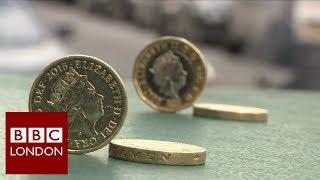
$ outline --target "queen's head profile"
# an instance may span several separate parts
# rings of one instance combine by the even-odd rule
[[[171,50],[169,50],[156,58],[149,71],[152,73],[153,77],[152,81],[158,88],[160,93],[166,97],[168,98],[175,99],[179,99],[179,92],[182,88],[186,86],[187,73],[184,69],[182,64],[178,56],[174,54]]]
[[[54,111],[61,112],[68,112],[69,137],[86,138],[92,137],[98,133],[96,130],[96,123],[104,114],[103,100],[104,98],[102,95],[97,93],[95,88],[89,81],[86,75],[80,75],[77,71],[70,67],[68,71],[64,74],[53,84],[52,89],[50,96],[50,100],[47,101],[53,109]]]

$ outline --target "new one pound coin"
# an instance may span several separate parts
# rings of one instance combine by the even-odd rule
[[[207,71],[205,59],[201,52],[191,43],[183,38],[175,37],[163,37],[148,45],[142,50],[136,59],[133,74],[133,79],[135,87],[141,99],[153,108],[160,111],[175,112],[188,107],[192,105],[193,103],[201,93],[204,88],[206,83]]]
[[[218,118],[230,120],[248,121],[257,122],[262,122],[267,121],[268,117],[268,112],[267,110],[253,107],[249,107],[230,105],[220,104],[216,104],[203,103],[199,104],[195,104],[193,107],[195,116],[199,116],[211,118]]]

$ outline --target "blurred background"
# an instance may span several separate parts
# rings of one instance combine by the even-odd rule
[[[320,89],[320,1],[282,0],[257,1],[247,0],[184,0],[41,0],[0,0],[0,73],[26,74],[27,73],[36,74],[49,63],[68,54],[85,54],[97,57],[106,61],[118,71],[123,78],[130,80],[134,61],[139,52],[148,44],[160,36],[169,35],[181,36],[195,43],[204,54],[209,64],[209,84],[217,86],[244,86],[265,88]]]

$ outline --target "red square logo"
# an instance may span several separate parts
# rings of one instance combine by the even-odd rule
[[[68,142],[67,121],[68,115],[64,112],[6,112],[6,174],[68,174]]]

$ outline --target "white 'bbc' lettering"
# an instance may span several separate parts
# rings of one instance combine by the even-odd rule
[[[14,128],[10,128],[10,143],[62,143],[62,139],[63,135],[62,128],[54,127],[40,128],[42,127],[31,127],[27,128],[19,127],[12,127]]]

